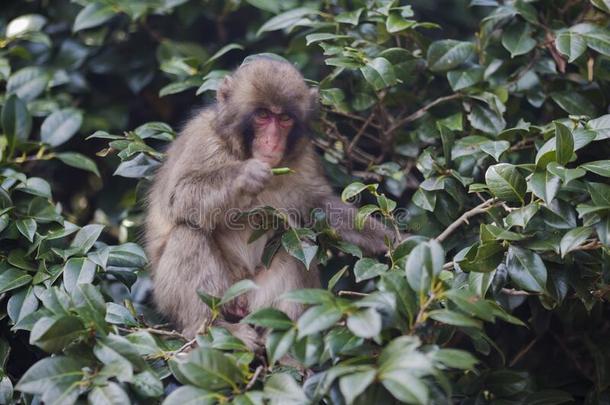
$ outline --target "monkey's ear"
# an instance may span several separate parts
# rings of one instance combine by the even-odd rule
[[[222,82],[218,87],[216,96],[218,103],[224,103],[229,97],[231,92],[233,81],[232,77],[228,75],[226,76],[225,76]]]

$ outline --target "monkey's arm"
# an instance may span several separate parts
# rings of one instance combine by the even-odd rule
[[[325,212],[327,221],[331,227],[337,231],[343,240],[357,245],[367,252],[373,254],[379,254],[388,251],[384,240],[387,238],[392,242],[395,238],[394,233],[385,225],[373,218],[369,217],[365,222],[362,230],[357,230],[355,220],[357,212],[357,208],[349,204],[344,203],[338,196],[331,195],[323,198],[321,209]]]
[[[180,174],[169,191],[169,210],[168,214],[174,223],[185,223],[207,231],[213,230],[219,222],[225,219],[228,210],[243,208],[250,203],[250,197],[260,192],[272,176],[269,166],[254,159],[244,161],[238,161],[227,163],[219,167],[211,169],[186,171]]]

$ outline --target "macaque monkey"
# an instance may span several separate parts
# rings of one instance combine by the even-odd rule
[[[323,174],[319,160],[307,135],[308,124],[317,110],[318,91],[307,87],[301,74],[289,63],[259,56],[244,64],[224,80],[218,88],[216,103],[196,114],[168,150],[166,160],[158,172],[149,193],[149,205],[146,223],[146,245],[151,263],[154,286],[154,299],[159,310],[178,326],[186,336],[193,337],[210,318],[210,309],[198,298],[197,289],[219,297],[235,282],[249,278],[259,286],[228,304],[223,318],[216,321],[250,346],[256,345],[257,334],[248,324],[228,323],[262,307],[272,306],[282,310],[294,320],[303,311],[300,305],[279,299],[283,293],[294,289],[319,287],[320,283],[316,268],[308,269],[282,249],[277,252],[268,269],[261,266],[261,256],[267,241],[274,235],[272,231],[249,244],[252,228],[227,220],[227,214],[236,210],[246,211],[259,206],[268,206],[298,214],[304,222],[313,209],[324,209],[330,224],[344,240],[357,244],[370,253],[379,253],[387,250],[384,239],[391,234],[382,224],[373,219],[368,220],[363,231],[359,232],[354,228],[355,208],[342,202],[333,192]],[[291,175],[274,176],[271,169],[286,166],[294,170]]]

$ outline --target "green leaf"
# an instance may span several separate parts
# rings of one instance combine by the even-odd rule
[[[610,207],[610,185],[605,184],[601,183],[589,182],[587,184],[587,188],[594,204],[599,206]]]
[[[610,14],[610,0],[591,0],[591,3],[596,7],[605,12]]]
[[[168,95],[175,94],[179,93],[192,88],[201,86],[204,83],[200,77],[190,77],[185,80],[180,81],[171,83],[167,85],[160,89],[159,93],[159,97],[164,97]]]
[[[282,8],[281,0],[246,0],[249,4],[260,9],[268,11],[274,14],[278,14]]]
[[[267,353],[269,364],[272,365],[278,361],[294,346],[296,335],[296,328],[292,327],[287,330],[281,330],[275,331],[275,330],[268,335],[265,346]]]
[[[298,340],[304,337],[329,328],[342,318],[342,313],[336,306],[328,304],[323,304],[312,307],[306,310],[300,317],[297,322],[298,336]]]
[[[511,58],[528,53],[536,46],[536,40],[531,37],[532,30],[530,24],[518,22],[511,25],[503,32],[502,39],[502,44],[511,54]]]
[[[203,389],[216,390],[231,388],[235,389],[244,378],[243,372],[237,365],[234,359],[216,350],[203,347],[199,347],[191,352],[186,361],[177,362],[177,367],[181,373],[191,384]]]
[[[421,188],[419,188],[414,194],[412,198],[412,202],[419,207],[427,211],[433,212],[435,208],[436,204],[436,193],[432,191],[428,191]]]
[[[111,6],[101,3],[89,3],[79,12],[75,19],[72,29],[73,32],[77,32],[82,30],[96,27],[101,25],[111,19],[115,14]]]
[[[106,310],[105,321],[112,324],[117,324],[121,325],[134,326],[138,324],[136,320],[128,309],[118,304],[109,301],[106,305]]]
[[[546,290],[547,270],[540,256],[530,250],[512,245],[509,248],[506,263],[509,275],[513,283],[518,287],[528,291],[539,292],[544,293]]]
[[[223,305],[237,297],[246,293],[251,290],[259,288],[257,284],[251,280],[245,279],[234,284],[226,290],[219,303],[219,305]]]
[[[606,29],[598,28],[594,30],[585,34],[585,36],[588,47],[598,52],[603,55],[610,56],[610,32]]]
[[[590,120],[587,124],[587,127],[595,131],[596,135],[595,140],[601,140],[610,138],[610,114],[606,114],[598,118]]]
[[[567,232],[562,238],[560,242],[560,247],[561,257],[563,258],[570,252],[576,249],[588,239],[591,235],[594,229],[590,227],[577,227]]]
[[[566,185],[572,181],[578,178],[585,176],[586,172],[582,167],[577,168],[573,169],[567,169],[561,166],[555,162],[550,162],[546,168],[548,172],[562,179],[564,185]]]
[[[191,386],[181,386],[175,390],[163,401],[162,405],[212,405],[217,403],[218,395],[217,393],[198,388]]]
[[[546,142],[537,152],[535,161],[537,168],[544,168],[551,162],[555,161],[557,155],[555,150],[557,145],[556,138],[554,137]],[[575,129],[577,130],[572,131],[572,135],[574,143],[574,151],[577,151],[596,139],[596,133],[591,130]]]
[[[37,346],[48,352],[54,353],[62,351],[65,347],[74,342],[79,336],[83,335],[85,331],[82,322],[78,317],[72,315],[60,316],[44,317],[38,320],[34,325],[31,331],[30,336],[29,343]]]
[[[94,326],[97,332],[105,336],[107,327],[105,322],[106,308],[106,304],[99,289],[91,284],[77,284],[77,285],[72,294],[72,298],[77,314],[90,326]]]
[[[342,202],[347,202],[354,197],[358,195],[367,189],[372,192],[376,192],[377,186],[376,184],[370,184],[366,185],[362,183],[358,182],[353,182],[344,189],[341,195]]]
[[[570,161],[574,152],[574,141],[571,130],[567,127],[559,122],[555,122],[556,156],[556,160],[559,164],[564,165]]]
[[[501,155],[510,148],[510,143],[507,141],[488,141],[490,142],[485,142],[480,145],[481,150],[486,153],[493,157],[497,161],[499,161]]]
[[[473,355],[463,350],[453,349],[439,349],[438,351],[434,352],[433,359],[443,364],[447,367],[465,370],[473,369],[475,365],[479,362]]]
[[[4,293],[22,286],[29,284],[32,278],[27,272],[19,270],[15,268],[10,267],[6,268],[5,266],[0,273],[0,293]]]
[[[345,39],[349,39],[351,37],[348,35],[341,35],[329,33],[313,33],[315,34],[310,34],[306,36],[306,45],[308,46],[315,43],[325,41]]]
[[[429,312],[428,315],[430,318],[442,323],[449,325],[461,327],[467,327],[482,328],[482,323],[479,321],[463,314],[453,311],[445,309],[435,310]]]
[[[316,10],[302,7],[287,11],[281,14],[277,15],[269,20],[261,26],[257,33],[259,35],[264,32],[271,31],[279,30],[293,27],[300,21],[307,16],[311,16],[318,13]]]
[[[381,90],[397,83],[397,79],[394,70],[393,65],[386,59],[382,57],[377,57],[359,69],[367,82],[376,90]]]
[[[376,374],[376,370],[368,367],[364,370],[341,377],[339,381],[339,388],[345,399],[346,403],[350,404],[354,403],[355,399],[369,387],[374,381]]]
[[[373,338],[381,332],[382,322],[380,314],[374,308],[369,308],[360,310],[348,316],[346,323],[349,330],[356,336],[364,338]]]
[[[449,39],[433,42],[429,47],[427,53],[427,60],[429,69],[434,72],[448,71],[460,65],[468,59],[474,52],[475,48],[473,43]]]
[[[13,94],[8,97],[3,106],[1,116],[2,126],[4,133],[8,136],[9,144],[13,145],[17,140],[24,141],[28,139],[31,130],[32,122],[32,118],[25,103],[17,96]]]
[[[28,102],[33,100],[39,96],[47,87],[50,78],[48,73],[43,68],[35,66],[30,66],[23,68],[11,75],[6,85],[6,89],[9,94],[16,94],[21,99]]]
[[[149,370],[146,370],[142,372],[135,375],[132,380],[131,383],[135,391],[140,395],[147,398],[156,398],[161,396],[164,392],[164,388],[162,383],[158,376],[154,372]]]
[[[400,12],[395,11],[391,11],[388,16],[386,20],[386,30],[390,33],[396,33],[402,31],[415,25],[417,23],[414,21],[405,19]]]
[[[486,241],[469,249],[464,259],[457,262],[462,270],[467,272],[488,273],[494,271],[504,258],[504,249],[501,244],[495,241]]]
[[[31,177],[26,180],[26,182],[19,185],[16,189],[29,194],[46,198],[48,199],[51,198],[51,188],[48,182],[42,178],[36,177]]]
[[[527,185],[525,180],[516,167],[510,164],[502,163],[489,167],[485,175],[486,183],[488,187],[494,196],[500,199],[510,201],[516,201],[523,204],[525,195],[527,189]]]
[[[467,88],[476,84],[482,81],[483,77],[484,69],[481,67],[472,68],[460,70],[452,70],[447,73],[447,78],[453,91],[458,91]]]
[[[63,270],[64,287],[68,293],[72,293],[78,284],[87,284],[92,282],[95,276],[96,269],[97,265],[87,258],[70,258],[65,264]]]
[[[33,242],[37,227],[37,224],[35,220],[31,218],[23,218],[25,219],[20,219],[15,222],[16,227],[23,236],[31,242]]]
[[[366,280],[376,277],[384,273],[388,270],[388,266],[386,264],[380,263],[376,260],[369,258],[362,258],[355,263],[354,269],[354,273],[356,280],[356,282],[360,282]]]
[[[294,302],[305,304],[313,304],[330,303],[334,302],[334,295],[330,292],[326,290],[322,289],[304,288],[306,289],[299,289],[290,291],[282,294],[281,298]]]
[[[354,26],[358,25],[359,20],[361,15],[365,8],[359,8],[353,11],[346,11],[336,15],[334,20],[339,23],[349,24]]]
[[[22,392],[35,395],[40,395],[42,401],[46,404],[52,405],[70,404],[75,402],[80,393],[81,387],[79,383],[86,373],[83,369],[87,364],[82,359],[63,356],[58,356],[54,357],[48,357],[39,361],[27,370],[16,386],[16,389]]]
[[[91,224],[83,227],[78,231],[70,245],[71,248],[78,248],[80,252],[84,253],[88,252],[97,240],[103,229],[104,225],[95,224]]]
[[[555,46],[557,50],[568,57],[568,62],[572,63],[573,62],[586,51],[587,45],[584,37],[578,33],[569,30],[565,30],[557,34],[555,41]]]
[[[420,379],[408,372],[404,371],[400,371],[387,375],[386,374],[382,380],[383,386],[398,400],[405,403],[412,404],[424,405],[429,403],[429,391],[427,386]],[[409,384],[405,384],[404,381],[409,381]]]
[[[101,177],[97,166],[93,160],[79,153],[73,152],[63,152],[61,153],[57,153],[56,156],[62,162],[69,166],[84,170],[93,173],[99,177]]]
[[[283,234],[281,239],[282,245],[287,252],[305,265],[306,269],[309,269],[312,262],[317,252],[318,246],[307,240],[302,240],[299,236],[299,234],[295,228],[291,228]]]
[[[89,403],[93,405],[121,405],[130,403],[129,397],[119,384],[110,381],[105,385],[96,387],[91,391],[89,393],[87,397]]]
[[[610,160],[598,160],[600,161],[595,161],[584,164],[579,166],[579,168],[584,169],[590,172],[606,177],[610,177]]]
[[[13,38],[22,36],[24,34],[31,32],[39,31],[43,28],[47,21],[45,17],[39,14],[25,14],[27,15],[22,15],[10,21],[6,27],[6,31],[5,34],[7,38]]]
[[[233,43],[224,46],[220,49],[213,55],[205,61],[206,65],[210,64],[232,50],[244,50],[243,46]]]
[[[421,243],[414,248],[409,255],[405,265],[405,269],[408,282],[412,289],[418,292],[427,292],[440,273],[443,267],[445,255],[442,246],[434,240]]]
[[[71,108],[59,110],[54,112],[45,119],[41,127],[41,141],[53,147],[56,147],[64,143],[74,136],[81,126],[83,120],[83,116],[81,111]]]
[[[367,219],[373,214],[378,211],[380,211],[379,207],[373,204],[368,204],[359,208],[356,215],[355,220],[355,225],[356,229],[360,231],[363,230]]]
[[[569,92],[565,91],[563,92],[556,92],[550,93],[551,98],[565,111],[573,115],[580,115],[591,116],[595,114],[596,110],[594,104],[582,95],[574,91]]]
[[[258,326],[275,329],[283,330],[288,329],[294,326],[294,322],[283,312],[273,308],[263,308],[246,316],[241,322],[244,323],[249,323]]]
[[[560,188],[560,178],[545,170],[546,171],[537,171],[528,179],[528,183],[531,189],[536,196],[544,200],[544,201],[548,206],[557,194]]]
[[[265,382],[264,395],[266,399],[270,400],[270,403],[275,404],[308,405],[310,402],[303,390],[289,374],[285,373],[278,373],[273,375]]]
[[[472,127],[486,133],[496,135],[500,133],[506,126],[506,123],[502,115],[488,108],[478,104],[474,104],[471,111],[467,116]]]

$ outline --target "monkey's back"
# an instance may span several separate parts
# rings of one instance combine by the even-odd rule
[[[172,143],[166,153],[166,159],[156,173],[147,195],[147,210],[144,235],[145,247],[151,265],[151,269],[154,273],[168,238],[175,225],[170,215],[171,193],[172,186],[176,183],[185,172],[198,169],[205,170],[205,167],[220,159],[229,158],[226,153],[222,153],[221,145],[216,144],[211,127],[212,112],[208,109],[198,112]]]

